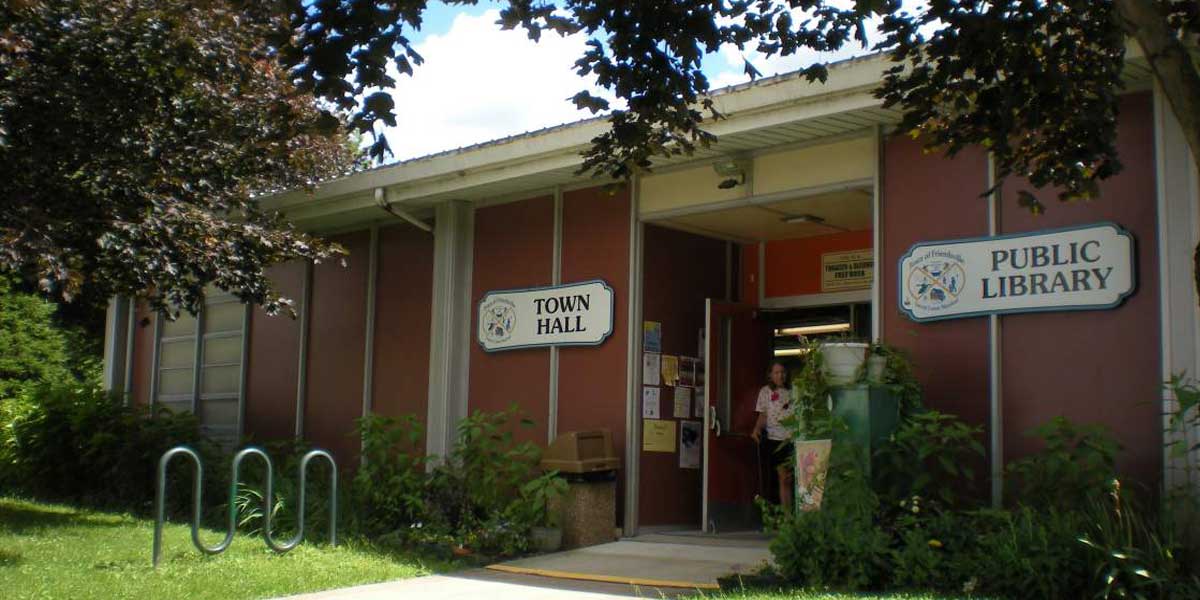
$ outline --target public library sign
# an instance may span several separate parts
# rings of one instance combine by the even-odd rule
[[[1099,223],[1080,227],[992,237],[918,243],[902,256],[899,265],[899,295],[901,308],[913,321],[930,321],[983,315],[1043,311],[1094,310],[1114,308],[1135,290],[1134,240],[1127,231],[1112,223]]]
[[[534,288],[490,291],[480,300],[478,313],[477,340],[487,352],[549,346],[599,345],[613,332],[614,292],[603,280],[593,280],[563,285]]]

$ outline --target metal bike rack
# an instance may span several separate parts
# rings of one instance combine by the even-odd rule
[[[300,463],[299,491],[297,505],[297,532],[294,537],[281,543],[272,537],[271,528],[273,500],[273,465],[269,456],[259,448],[249,447],[237,452],[232,459],[226,535],[220,543],[210,547],[203,544],[199,536],[202,501],[203,466],[198,454],[187,446],[178,446],[164,453],[158,462],[155,504],[155,526],[152,551],[152,564],[156,568],[160,561],[162,546],[162,532],[165,519],[165,488],[167,467],[173,458],[181,455],[189,458],[195,465],[193,484],[193,513],[191,525],[191,536],[193,544],[205,554],[215,555],[224,552],[231,545],[236,529],[237,512],[236,499],[239,483],[239,473],[241,462],[248,456],[257,456],[266,463],[266,489],[263,500],[263,537],[266,544],[273,552],[284,553],[296,547],[304,539],[307,469],[312,458],[325,458],[331,466],[330,543],[336,546],[337,502],[337,465],[331,454],[323,450],[311,450],[303,456]]]

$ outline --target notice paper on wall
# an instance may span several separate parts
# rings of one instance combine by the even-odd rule
[[[671,420],[643,419],[643,452],[666,452],[671,453],[675,452],[675,421]]]
[[[661,341],[662,337],[661,322],[644,321],[643,326],[643,350],[647,352],[661,352],[662,348]]]
[[[690,418],[692,388],[681,386],[674,387],[674,405],[673,416],[676,418]]]
[[[660,354],[652,352],[645,352],[643,355],[643,363],[642,367],[643,373],[643,384],[646,385],[656,386],[660,384]]]
[[[701,462],[702,435],[703,431],[702,423],[698,421],[681,421],[680,426],[679,467],[685,469],[699,469]]]
[[[671,386],[675,386],[679,384],[679,361],[677,356],[661,354],[661,376],[663,385]]]
[[[694,387],[695,402],[694,400],[694,416],[697,418],[703,418],[705,413],[706,403],[707,400],[705,396],[705,387],[701,386]]]
[[[680,366],[679,381],[678,385],[691,387],[697,384],[695,379],[697,359],[692,357],[680,357]]]
[[[660,388],[653,386],[644,386],[642,397],[642,414],[643,418],[652,419],[658,419],[660,416]]]

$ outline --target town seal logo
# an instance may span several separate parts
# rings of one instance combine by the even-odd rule
[[[516,325],[516,315],[515,306],[511,301],[501,298],[497,298],[488,303],[481,309],[484,326],[484,334],[489,342],[498,343],[509,340]]]
[[[962,256],[952,252],[934,250],[912,263],[907,281],[908,300],[917,307],[927,311],[945,310],[957,304],[966,279],[965,262]]]

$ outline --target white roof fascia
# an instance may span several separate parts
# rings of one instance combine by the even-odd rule
[[[265,197],[261,200],[263,209],[285,211],[289,218],[306,219],[321,213],[355,209],[374,201],[363,194],[378,187],[403,186],[392,193],[398,203],[527,175],[578,166],[581,162],[580,152],[586,148],[594,137],[607,131],[609,124],[604,116],[545,131],[382,167],[318,184],[314,191],[295,190]],[[777,80],[760,80],[713,94],[714,105],[726,118],[706,122],[705,129],[717,136],[878,105],[870,92],[878,85],[883,69],[892,64],[883,56],[875,55],[831,66],[827,83],[809,82],[795,74],[783,75]],[[330,201],[340,206],[314,210]]]

